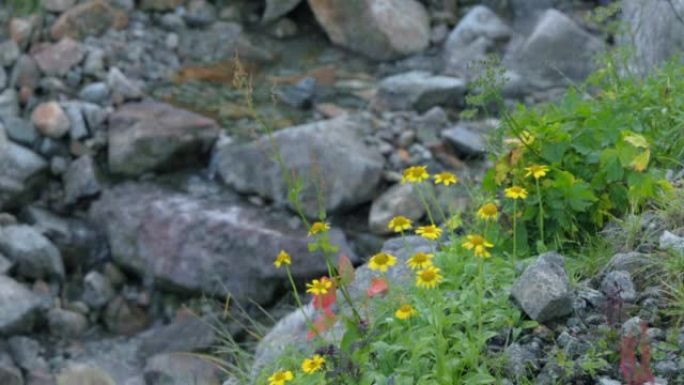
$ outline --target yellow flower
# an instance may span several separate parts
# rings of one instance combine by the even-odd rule
[[[477,212],[477,217],[483,220],[490,220],[495,221],[498,216],[498,210],[497,206],[493,203],[486,203],[479,208]]]
[[[408,230],[412,227],[412,223],[410,219],[404,216],[397,216],[392,218],[388,224],[388,228],[389,228],[395,232],[399,233],[405,231],[403,230]]]
[[[527,172],[526,171],[525,177],[529,177],[532,176],[536,179],[539,179],[545,176],[549,170],[549,167],[548,167],[544,165],[532,165],[529,167],[524,168]]]
[[[279,268],[283,265],[290,265],[291,263],[291,258],[289,254],[285,251],[281,250],[279,254],[277,256],[274,262],[275,268]]]
[[[415,309],[409,304],[404,304],[398,308],[395,313],[395,317],[401,320],[405,320],[413,316],[417,313]]]
[[[330,226],[328,223],[319,221],[312,224],[309,231],[308,236],[312,236],[316,234],[323,233],[327,232],[330,228]]]
[[[447,172],[443,172],[438,174],[437,173],[434,177],[435,181],[435,184],[445,184],[443,185],[448,186],[451,184],[456,184],[458,181],[458,177],[455,175],[451,173]]]
[[[413,183],[419,183],[424,181],[428,179],[429,175],[427,171],[427,166],[413,166],[408,168],[403,171],[402,183],[408,182]]]
[[[417,272],[416,275],[416,283],[417,287],[432,288],[436,287],[439,283],[443,281],[443,277],[440,273],[440,269],[434,266],[430,266],[426,268]]]
[[[309,374],[314,373],[320,370],[324,367],[325,363],[325,359],[320,355],[316,354],[310,358],[304,359],[301,365],[301,368],[304,373]]]
[[[433,224],[433,225],[422,226],[417,228],[415,233],[427,239],[432,240],[438,239],[441,235],[442,234],[442,230],[438,227]]]
[[[420,269],[432,266],[432,259],[434,256],[434,254],[419,252],[417,252],[410,258],[406,262],[409,267],[414,270],[416,269]]]
[[[519,186],[512,186],[512,187],[505,189],[505,196],[512,199],[526,199],[528,195],[528,194],[527,190]]]
[[[311,283],[306,284],[307,289],[307,293],[318,295],[324,295],[328,293],[328,290],[332,287],[332,283],[328,278],[323,278],[319,280],[314,278]]]
[[[285,385],[286,382],[293,380],[294,376],[292,372],[288,370],[289,371],[282,371],[282,370],[274,373],[268,378],[269,384],[270,385]]]
[[[463,247],[469,250],[473,250],[475,256],[483,258],[487,258],[491,255],[487,249],[495,246],[483,237],[484,236],[472,234],[466,236],[467,240],[462,243]]]
[[[384,252],[380,252],[372,256],[369,262],[369,268],[372,270],[378,270],[382,272],[387,272],[388,268],[396,264],[396,257],[390,254]]]

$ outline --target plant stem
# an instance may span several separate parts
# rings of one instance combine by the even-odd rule
[[[430,207],[419,185],[416,185],[416,189],[417,191],[422,204],[424,205],[427,214],[431,224],[435,225],[436,224],[433,217]]]
[[[513,206],[514,204],[513,215],[513,258],[517,260],[517,199],[514,199]]]
[[[543,244],[545,240],[544,231],[544,213],[541,194],[539,181],[540,180],[535,178],[536,182],[536,186],[538,198],[539,210],[539,221],[540,235],[541,241]]]
[[[313,331],[314,324],[308,315],[302,303],[290,269],[288,265],[285,265],[287,274],[290,284],[293,289],[295,300],[305,319],[308,327]],[[318,333],[315,334],[318,336]]]

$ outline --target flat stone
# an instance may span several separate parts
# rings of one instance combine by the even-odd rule
[[[60,40],[58,43],[46,45],[32,55],[42,72],[49,76],[64,76],[71,69],[83,60],[85,53],[81,44],[67,37]]]
[[[465,124],[460,124],[454,127],[446,129],[441,132],[441,136],[453,147],[457,155],[462,158],[468,158],[481,157],[486,153],[485,143],[480,133],[470,129]]]
[[[551,252],[539,256],[523,273],[512,287],[511,293],[522,309],[531,319],[540,322],[544,322],[570,314],[573,309],[573,298],[567,275],[564,269],[563,257],[559,253]]]
[[[18,274],[24,277],[33,279],[56,278],[64,278],[65,273],[60,251],[45,237],[32,227],[24,225],[11,225],[9,226],[0,227],[0,250],[5,256],[16,264]]]
[[[0,335],[8,335],[23,332],[29,332],[32,328],[37,315],[41,306],[41,298],[29,290],[23,285],[8,277],[0,275]]]
[[[158,102],[127,103],[109,117],[108,143],[108,157],[110,171],[117,174],[138,175],[148,172],[171,168],[180,164],[187,165],[189,160],[196,160],[203,154],[208,153],[211,146],[218,137],[220,130],[215,121],[191,112]]]
[[[109,98],[110,94],[110,90],[106,83],[102,82],[95,82],[89,84],[85,86],[80,90],[78,95],[79,99],[85,100],[85,101],[98,104],[104,104]]]
[[[67,115],[59,103],[52,101],[39,104],[34,110],[31,115],[32,122],[41,134],[48,137],[58,139],[66,135],[69,131],[71,124]]]
[[[190,355],[161,354],[148,358],[144,370],[144,376],[147,385],[185,385],[189,384],[200,385],[220,385],[219,372],[217,367],[204,359]]]
[[[84,155],[71,162],[63,178],[65,195],[64,200],[66,204],[73,204],[77,202],[81,199],[95,196],[101,191],[101,187],[98,176],[97,166],[92,156],[88,155]]]
[[[15,142],[21,144],[31,147],[39,138],[38,133],[31,122],[18,117],[8,116],[3,118],[2,117],[3,124],[8,137]]]
[[[111,67],[107,75],[107,84],[112,93],[114,99],[118,101],[124,101],[140,99],[142,96],[142,92],[140,87],[129,79],[116,67]]]
[[[376,102],[379,107],[392,110],[417,110],[422,113],[435,106],[457,107],[463,105],[466,88],[466,83],[462,80],[457,78],[437,75],[422,71],[413,71],[395,75],[383,79],[380,83],[376,98]]]

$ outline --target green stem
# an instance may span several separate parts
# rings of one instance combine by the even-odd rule
[[[416,185],[416,189],[418,193],[419,197],[426,210],[430,223],[434,225],[436,224],[433,217],[430,207],[426,200],[421,188],[420,189],[420,185]]]
[[[539,221],[540,233],[541,241],[543,244],[545,239],[544,232],[544,213],[540,188],[539,179],[534,178],[536,179],[536,186],[538,198],[539,210]]]
[[[478,336],[482,335],[483,322],[482,313],[484,294],[484,288],[485,284],[484,275],[484,259],[480,258],[479,257],[478,276],[479,274],[478,281],[478,304],[477,308],[478,312],[477,317],[478,315]]]
[[[304,317],[308,327],[313,331],[314,324],[308,315],[302,303],[290,269],[288,265],[285,265],[287,274],[290,284],[293,289],[295,300]],[[318,333],[315,334],[318,336]]]
[[[513,220],[513,259],[517,259],[517,199],[514,199]]]

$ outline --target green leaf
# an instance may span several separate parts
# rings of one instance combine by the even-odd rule
[[[602,151],[600,157],[600,165],[601,169],[605,172],[606,176],[606,182],[611,183],[622,179],[624,174],[623,168],[620,163],[620,159],[617,150],[613,148],[609,148]]]

